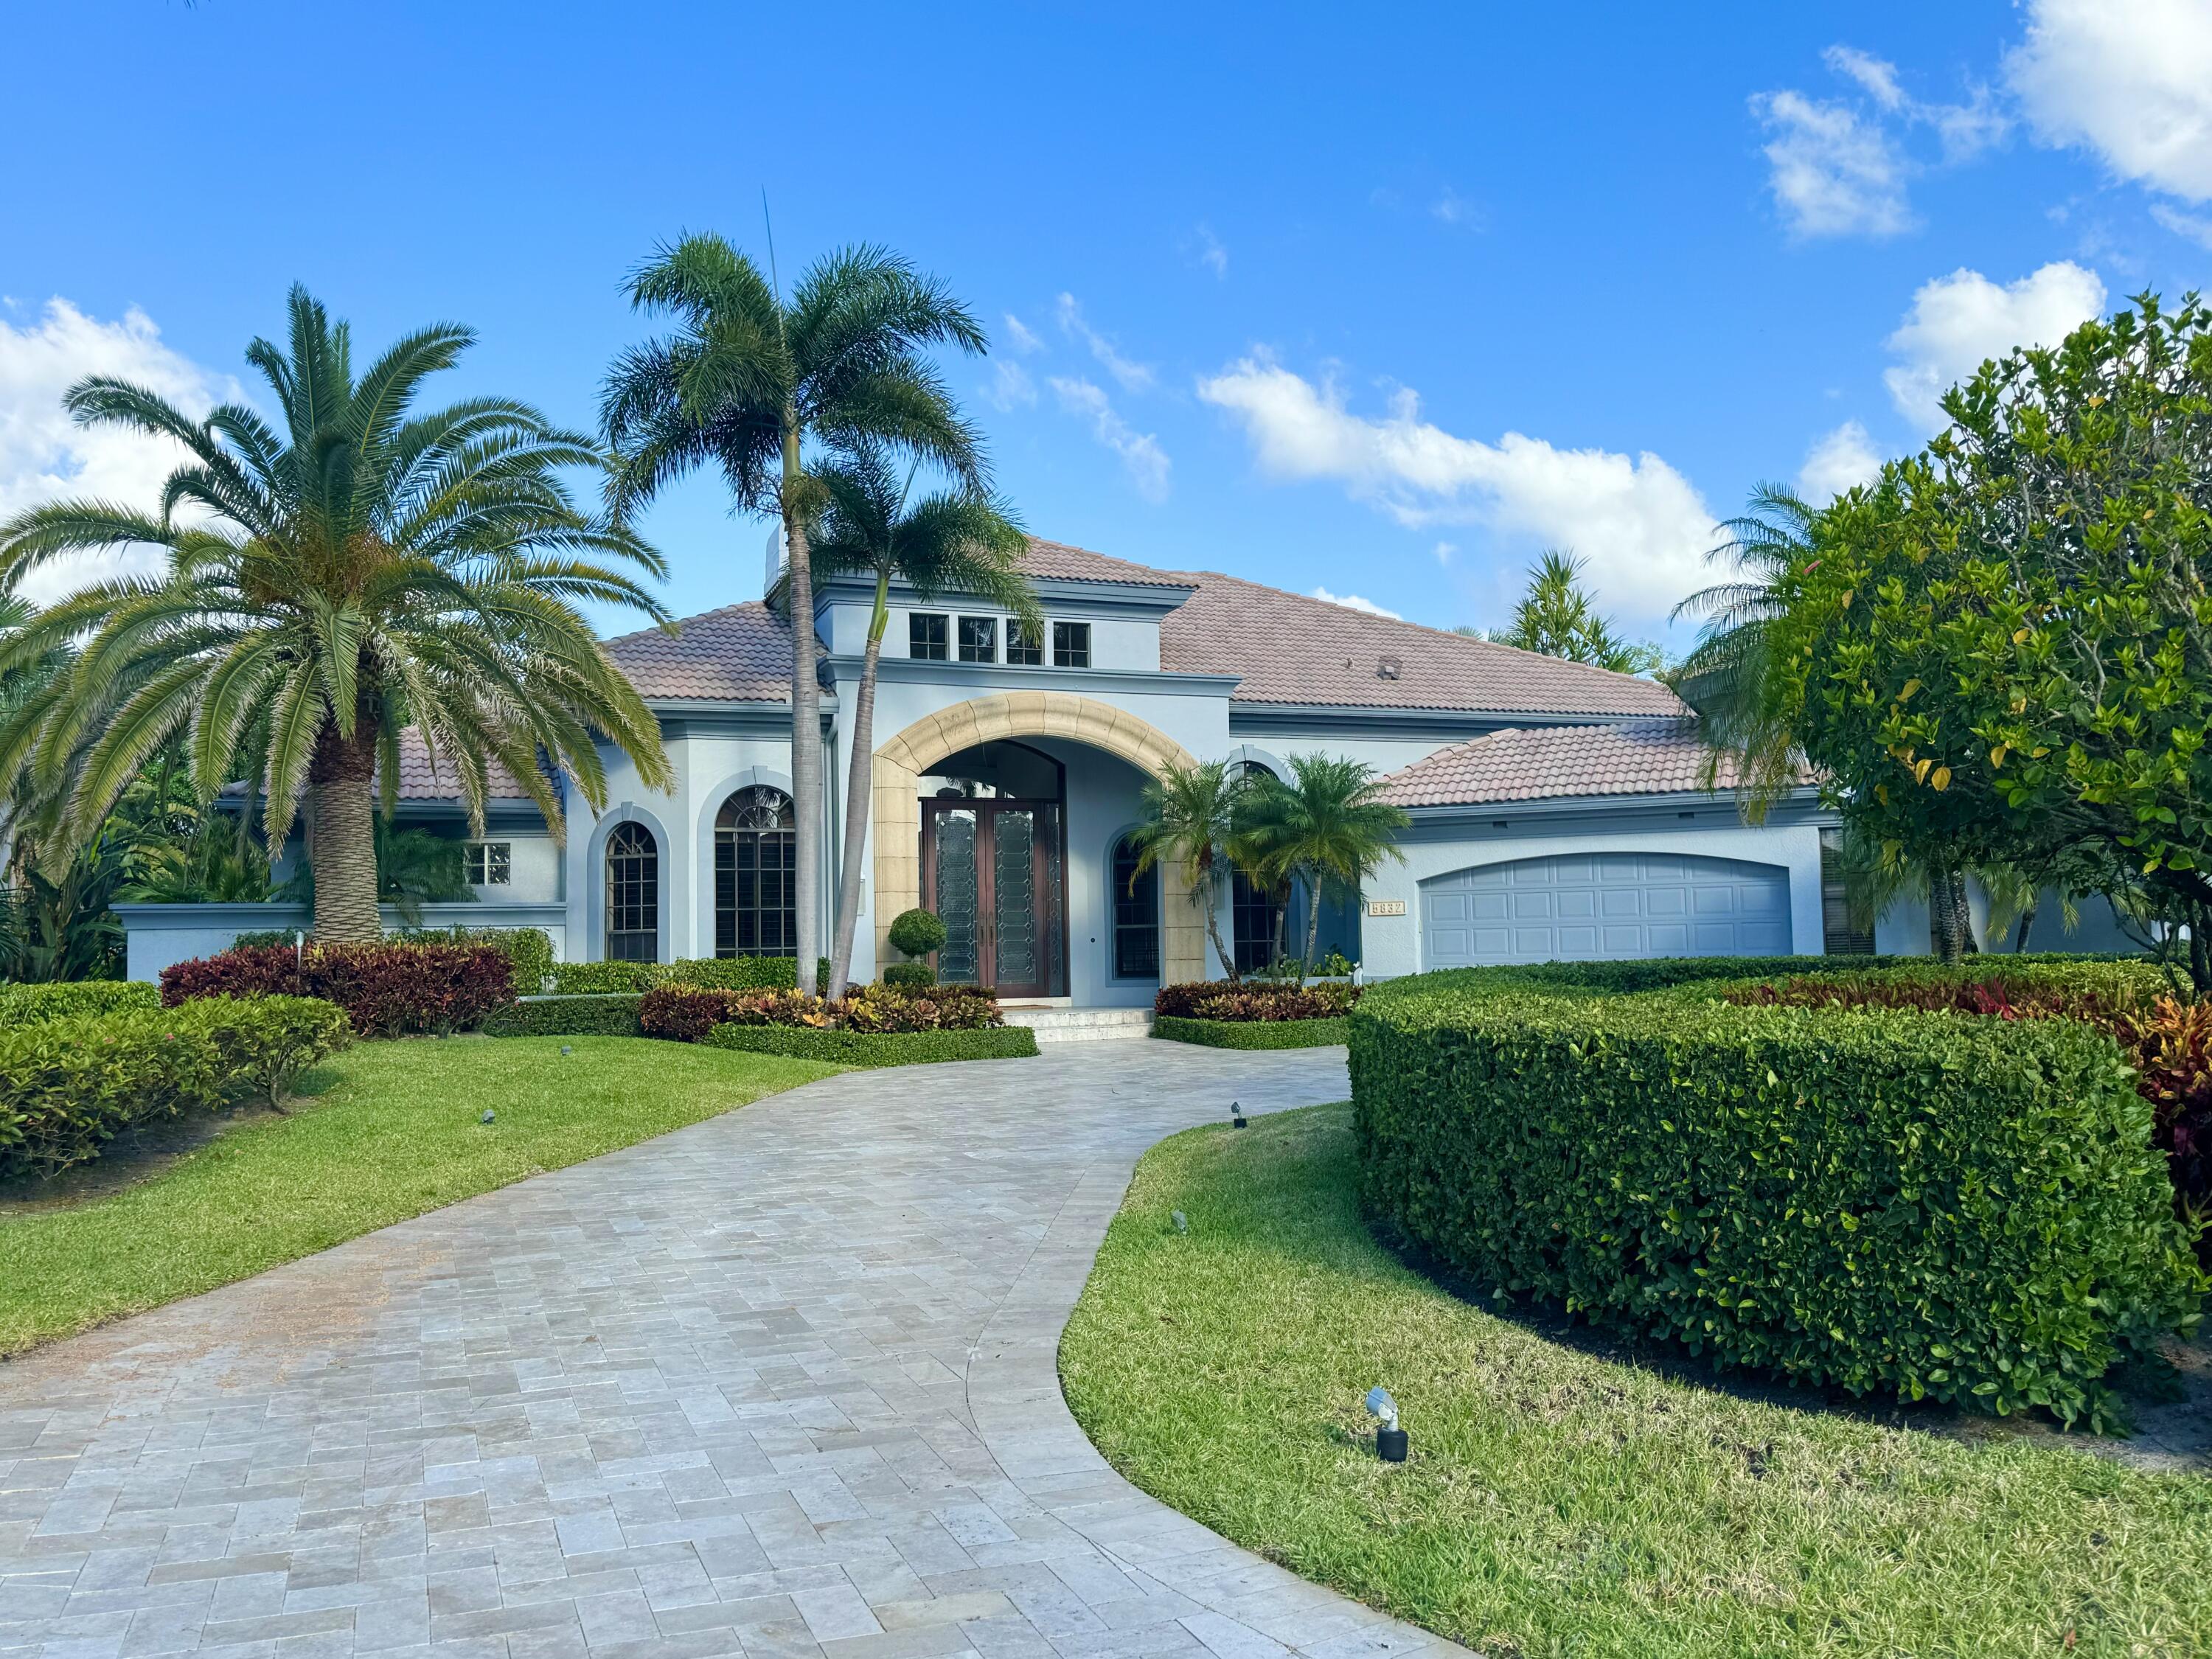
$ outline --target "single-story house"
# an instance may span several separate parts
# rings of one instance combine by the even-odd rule
[[[1370,763],[1413,820],[1401,850],[1362,895],[1327,903],[1320,942],[1381,977],[1457,964],[1581,957],[1870,951],[1869,934],[1852,930],[1812,789],[1785,798],[1756,826],[1743,822],[1725,773],[1710,791],[1693,720],[1666,685],[1345,607],[1217,573],[1170,571],[1037,540],[1026,564],[1047,622],[1036,635],[995,606],[894,588],[875,718],[873,792],[854,972],[865,978],[887,960],[890,919],[915,904],[934,908],[951,930],[939,971],[998,987],[1003,996],[1105,1008],[1147,1005],[1158,984],[1222,972],[1177,872],[1133,873],[1144,782],[1162,767],[1199,758],[1285,775],[1291,756],[1321,750]],[[433,920],[546,927],[564,960],[792,952],[795,937],[787,618],[754,600],[609,641],[608,650],[656,713],[677,778],[670,793],[643,788],[624,757],[610,752],[611,802],[597,815],[570,790],[565,845],[510,779],[466,854],[477,903],[433,907]],[[813,622],[824,648],[824,939],[843,828],[853,705],[873,584],[840,577],[820,586]],[[134,976],[226,944],[229,929],[270,926],[271,906],[126,907]],[[1274,897],[1234,877],[1221,892],[1224,934],[1241,968],[1273,957],[1280,925]],[[403,757],[401,821],[468,835],[453,785],[416,749]]]

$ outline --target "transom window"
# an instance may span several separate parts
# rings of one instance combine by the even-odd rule
[[[1052,623],[1054,665],[1061,667],[1088,668],[1091,661],[1091,627],[1088,623],[1056,621]]]
[[[606,922],[605,954],[607,960],[650,962],[658,960],[658,845],[650,831],[638,823],[626,823],[615,828],[606,843],[605,865]]]
[[[468,842],[465,850],[466,878],[471,884],[478,886],[510,884],[511,881],[512,857],[511,842]]]
[[[996,663],[998,622],[995,617],[963,617],[958,619],[959,661],[969,663]]]
[[[1042,665],[1044,659],[1042,635],[1018,618],[1010,618],[1006,629],[1006,663],[1014,665]]]
[[[948,618],[943,614],[916,612],[909,614],[909,656],[914,659],[945,661],[948,655]]]
[[[717,816],[715,828],[715,954],[719,957],[796,955],[795,820],[793,799],[780,789],[757,784],[738,791],[726,799]]]
[[[1116,979],[1158,979],[1159,973],[1159,884],[1157,866],[1139,870],[1139,850],[1133,837],[1124,836],[1115,843],[1110,861],[1112,878],[1113,973]]]

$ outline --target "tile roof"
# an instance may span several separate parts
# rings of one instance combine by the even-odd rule
[[[428,748],[416,727],[404,728],[399,737],[400,795],[408,799],[458,799],[460,791],[451,762],[443,762],[434,773]],[[487,795],[492,799],[528,799],[525,791],[512,774],[495,762],[489,767]]]
[[[655,628],[605,641],[609,655],[647,699],[788,702],[790,684],[791,636],[787,622],[760,600],[737,604],[682,620],[673,636]]]
[[[1025,573],[1034,578],[1089,581],[1188,586],[1188,577],[1102,555],[1069,545],[1032,538],[1022,563]]]
[[[1692,719],[1674,719],[1598,726],[1508,728],[1443,750],[1390,775],[1384,781],[1383,799],[1405,808],[1465,805],[1557,798],[1698,792],[1704,789],[1707,752]],[[1735,787],[1736,769],[1723,759],[1717,781],[1721,790]]]

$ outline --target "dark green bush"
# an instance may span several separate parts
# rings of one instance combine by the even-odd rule
[[[53,983],[30,983],[0,986],[0,1026],[70,1015],[100,1014],[130,1008],[158,1007],[161,1003],[157,988],[148,982],[125,981],[88,981]]]
[[[1220,1022],[1279,1022],[1342,1018],[1358,1002],[1364,988],[1338,981],[1325,981],[1310,986],[1267,981],[1204,981],[1165,985],[1156,994],[1154,1006],[1156,1015]]]
[[[1026,1027],[989,1027],[978,1029],[904,1032],[859,1032],[788,1026],[726,1024],[715,1027],[704,1040],[709,1045],[736,1050],[781,1055],[855,1066],[880,1066],[1036,1055],[1037,1052],[1034,1034]]]
[[[542,928],[529,927],[468,927],[458,924],[445,928],[410,929],[387,934],[386,942],[474,944],[489,945],[504,952],[510,960],[515,992],[520,995],[536,994],[556,968],[550,936]]]
[[[52,1018],[0,1029],[0,1177],[52,1171],[94,1158],[117,1133],[156,1119],[219,1109],[250,1092],[278,1103],[301,1069],[351,1040],[344,1013],[330,1003],[308,999],[271,997],[199,999],[177,1008],[125,1008],[113,1012]]]
[[[487,1036],[503,1036],[599,1035],[636,1036],[641,1035],[638,1017],[643,997],[636,992],[593,994],[560,994],[522,1000],[487,1016],[481,1029]]]
[[[928,963],[918,960],[893,963],[884,967],[881,975],[884,985],[902,988],[926,988],[936,985],[937,976],[934,968]]]
[[[906,957],[917,958],[929,955],[942,947],[948,936],[945,925],[939,916],[925,908],[908,908],[894,918],[887,932],[889,942]]]
[[[1298,1048],[1346,1042],[1349,1020],[1343,1017],[1274,1020],[1228,1020],[1157,1015],[1152,1031],[1156,1037],[1202,1046],[1246,1050]]]
[[[686,959],[667,963],[613,962],[561,963],[550,969],[557,995],[642,993],[666,985],[683,985],[731,990],[791,988],[797,985],[795,960],[788,957],[739,957],[723,958]]]
[[[1549,1297],[1591,1319],[1669,1340],[1720,1361],[1860,1393],[1947,1401],[2001,1413],[2033,1405],[2100,1422],[2114,1410],[2105,1373],[2193,1323],[2203,1287],[2151,1137],[2151,1113],[2112,1039],[2070,1020],[2005,1023],[1912,1012],[1750,1008],[1685,995],[1618,995],[1643,980],[1681,984],[1683,964],[1620,963],[1553,970],[1462,970],[1392,982],[1367,997],[1352,1018],[1351,1065],[1365,1199],[1376,1213],[1457,1272],[1499,1291]]]

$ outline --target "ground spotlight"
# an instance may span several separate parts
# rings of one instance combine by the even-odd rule
[[[1402,1462],[1407,1460],[1409,1446],[1408,1434],[1399,1425],[1398,1409],[1393,1398],[1385,1389],[1378,1385],[1370,1390],[1365,1398],[1365,1409],[1380,1421],[1376,1437],[1376,1453],[1383,1462]]]

